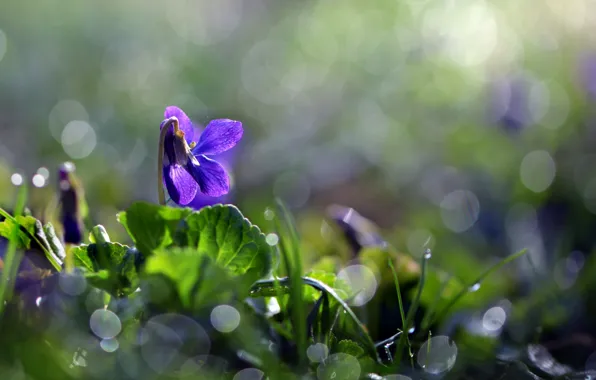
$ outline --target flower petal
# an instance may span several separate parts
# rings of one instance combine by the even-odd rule
[[[238,141],[243,137],[243,128],[241,122],[228,119],[218,119],[210,121],[200,137],[197,145],[193,151],[194,154],[201,155],[214,155],[226,151],[235,146]]]
[[[186,168],[192,176],[197,182],[199,186],[199,191],[204,194],[213,197],[218,197],[227,194],[229,191],[229,178],[227,173],[223,167],[219,163],[204,156],[200,155],[196,157],[200,165],[195,165],[190,160]]]
[[[170,165],[164,166],[163,170],[164,182],[170,197],[176,204],[185,205],[191,202],[195,196],[198,190],[198,184],[188,172],[181,165]]]
[[[179,128],[184,132],[186,141],[190,143],[193,139],[194,135],[194,130],[192,122],[188,116],[179,108],[175,106],[169,106],[165,108],[164,116],[166,119],[174,116],[178,119],[179,123]],[[160,130],[163,125],[160,127]]]

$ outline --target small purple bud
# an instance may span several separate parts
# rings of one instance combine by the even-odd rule
[[[60,200],[60,220],[62,224],[64,233],[63,239],[65,243],[76,244],[80,244],[82,240],[82,224],[79,209],[79,199],[78,186],[73,178],[73,174],[75,170],[74,164],[68,162],[61,165],[58,171]]]
[[[374,223],[362,216],[352,208],[339,205],[330,205],[327,210],[327,214],[342,230],[355,255],[359,252],[362,247],[373,246],[379,246],[384,247],[386,243],[379,233],[378,229]]]

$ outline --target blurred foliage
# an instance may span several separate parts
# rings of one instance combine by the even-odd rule
[[[379,294],[370,305],[394,305],[392,277],[384,263],[388,254],[403,277],[404,294],[411,300],[420,270],[418,262],[427,247],[433,254],[420,302],[424,309],[437,311],[488,267],[526,247],[529,254],[488,278],[453,307],[468,322],[496,303],[508,301],[508,338],[517,343],[538,340],[555,342],[574,334],[592,337],[572,355],[583,370],[588,356],[596,350],[594,255],[596,220],[596,114],[596,54],[594,0],[529,2],[456,0],[344,1],[340,3],[314,0],[293,3],[265,0],[174,1],[169,3],[55,0],[34,3],[7,0],[0,11],[0,207],[11,208],[16,197],[15,184],[25,181],[33,184],[27,207],[43,227],[29,225],[19,233],[21,248],[28,246],[27,260],[49,257],[61,264],[64,255],[54,241],[63,234],[53,209],[58,183],[55,170],[63,161],[74,161],[89,204],[89,225],[103,224],[114,241],[137,246],[139,255],[159,254],[174,241],[175,223],[191,210],[180,209],[165,216],[153,210],[131,222],[129,205],[136,200],[156,201],[157,131],[165,106],[174,104],[188,111],[198,127],[219,116],[243,121],[246,134],[237,152],[228,157],[234,185],[230,198],[265,236],[276,233],[271,207],[273,196],[283,199],[296,214],[301,269],[341,293],[337,273],[359,260],[372,268],[379,283]],[[365,247],[357,253],[327,208],[333,203],[352,207],[379,226],[377,233],[387,245]],[[381,311],[389,325],[369,323],[370,334],[386,339],[401,325],[395,308]],[[180,286],[165,265],[158,265],[162,273],[145,286]],[[17,358],[28,342],[40,339],[32,330],[10,354]],[[481,357],[475,338],[460,338],[472,347],[462,357]],[[165,222],[154,231],[145,225],[147,215]],[[359,318],[374,320],[375,313],[355,306]],[[11,230],[11,220],[0,223],[0,235],[7,237]],[[303,290],[308,303],[317,303],[317,290]],[[122,278],[101,278],[104,284],[121,286]],[[211,261],[198,258],[196,264],[212,267]],[[212,277],[230,276],[213,268]],[[126,261],[117,265],[127,278]],[[62,354],[40,349],[41,356]],[[95,243],[87,238],[83,251]],[[64,367],[53,370],[59,379]],[[172,304],[189,301],[173,297]],[[440,327],[451,332],[451,323]]]

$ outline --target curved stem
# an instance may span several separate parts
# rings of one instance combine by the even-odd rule
[[[303,284],[313,287],[317,290],[328,294],[335,299],[353,321],[357,329],[364,338],[369,354],[380,363],[380,359],[377,353],[375,345],[362,322],[358,318],[349,306],[332,288],[320,281],[309,277],[302,277]],[[266,296],[275,292],[277,287],[281,286],[286,288],[289,293],[290,289],[290,277],[284,277],[282,278],[278,278],[256,281],[251,287],[251,296],[254,297]],[[268,292],[271,288],[272,292]]]
[[[159,143],[158,150],[158,165],[157,169],[158,175],[158,199],[160,205],[166,205],[165,195],[163,187],[163,162],[164,152],[165,138],[167,133],[171,126],[173,126],[175,134],[179,129],[179,125],[177,117],[171,117],[163,121],[163,126],[160,133]]]

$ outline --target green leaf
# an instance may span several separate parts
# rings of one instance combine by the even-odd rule
[[[95,286],[105,290],[116,296],[121,296],[134,292],[139,285],[138,270],[140,263],[140,255],[136,250],[119,243],[104,242],[99,244],[82,245],[77,247],[72,247],[71,254],[73,255],[75,266],[82,268],[86,273],[87,279]]]
[[[174,248],[158,251],[146,261],[145,273],[149,275],[163,275],[174,283],[183,306],[193,311],[205,305],[230,300],[233,294],[238,294],[242,297],[248,295],[248,290],[251,284],[246,278],[238,277],[234,278],[231,273],[215,263],[211,256],[199,254],[197,250],[190,248]]]
[[[88,254],[87,250],[88,246],[86,245],[82,245],[80,246],[72,247],[69,252],[73,257],[75,266],[82,268],[90,272],[94,272],[95,270],[93,263]]]
[[[140,251],[146,257],[152,254],[154,250],[170,245],[175,231],[179,226],[182,220],[192,213],[192,209],[186,208],[176,208],[165,206],[161,206],[145,202],[135,202],[127,211],[118,215],[118,219],[124,226]]]
[[[176,245],[191,247],[196,250],[196,255],[208,255],[215,263],[224,268],[233,275],[246,277],[248,281],[252,283],[268,274],[272,265],[272,258],[271,247],[266,243],[265,236],[258,227],[250,223],[234,205],[218,205],[204,208],[199,212],[193,213],[186,218],[183,226],[176,235]]]
[[[151,275],[163,275],[175,283],[181,301],[185,307],[195,309],[207,303],[229,298],[234,294],[241,298],[247,297],[251,285],[269,273],[272,261],[271,249],[260,230],[248,221],[234,205],[217,205],[204,208],[200,211],[191,213],[178,228],[172,225],[170,232],[176,230],[172,247],[154,250],[154,254],[148,258],[145,267],[145,273]]]
[[[35,234],[35,224],[37,221],[34,217],[30,216],[17,216],[15,219],[20,228],[18,235],[17,247],[21,249],[26,249],[30,248],[31,236]],[[14,224],[13,220],[7,219],[0,223],[0,235],[10,240]]]

